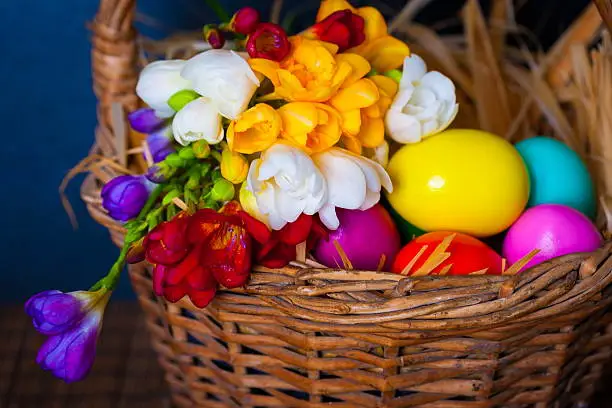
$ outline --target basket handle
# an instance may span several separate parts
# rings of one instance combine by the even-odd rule
[[[91,26],[92,33],[92,71],[94,92],[98,100],[98,114],[99,126],[106,129],[112,129],[112,105],[119,102],[128,113],[138,107],[138,100],[135,94],[135,88],[138,76],[137,63],[138,49],[136,41],[136,32],[133,26],[135,12],[136,0],[100,0],[99,9]]]

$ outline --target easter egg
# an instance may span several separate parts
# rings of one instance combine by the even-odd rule
[[[391,271],[400,274],[404,269],[423,248],[427,246],[426,250],[421,254],[410,270],[408,274],[412,274],[421,267],[439,244],[449,235],[456,234],[446,251],[450,253],[450,257],[434,269],[430,274],[437,274],[447,266],[451,265],[447,275],[463,275],[482,270],[487,268],[487,274],[500,274],[502,270],[502,257],[487,245],[479,240],[467,234],[444,231],[437,231],[427,233],[414,239],[401,249],[393,263]]]
[[[524,140],[516,144],[516,148],[521,155],[527,167],[531,185],[530,196],[528,203],[529,207],[544,204],[562,204],[576,209],[591,218],[595,218],[596,208],[596,202],[594,185],[586,166],[577,153],[561,142],[551,138],[540,136]]]
[[[328,239],[323,239],[319,241],[314,251],[315,258],[323,264],[329,267],[343,267],[343,262],[333,241],[337,241],[355,269],[372,270],[377,270],[382,254],[386,258],[384,270],[388,270],[400,247],[400,236],[389,214],[381,205],[378,204],[366,211],[337,209],[337,214],[341,224],[338,229],[330,232]]]
[[[508,228],[519,216],[527,203],[529,192],[529,180],[526,168],[517,150],[509,143],[500,137],[484,131],[455,129],[445,131],[417,143],[404,145],[392,157],[387,168],[394,186],[393,192],[387,195],[392,207],[406,220],[422,230],[430,231],[437,230],[456,231],[479,237],[491,236]]]
[[[570,207],[556,204],[544,204],[527,209],[508,231],[503,244],[503,254],[509,264],[514,263],[534,249],[541,250],[524,268],[525,269],[556,257],[577,252],[588,252],[596,250],[602,243],[602,238],[596,226],[582,213]]]

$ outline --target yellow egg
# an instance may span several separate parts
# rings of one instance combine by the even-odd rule
[[[529,195],[529,180],[526,168],[518,152],[511,144],[500,137],[484,131],[455,129],[448,130],[417,143],[404,145],[391,158],[388,168],[394,187],[393,193],[387,195],[393,208],[405,219],[419,228],[427,231],[446,230],[461,232],[480,237],[491,236],[508,228],[519,216],[527,203]]]

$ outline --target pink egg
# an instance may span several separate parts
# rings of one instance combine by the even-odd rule
[[[602,238],[597,228],[585,215],[574,209],[563,205],[551,204],[546,204],[533,207],[524,212],[510,228],[504,240],[503,247],[503,254],[509,264],[514,263],[534,249],[541,250],[524,268],[525,269],[556,257],[572,253],[593,251],[602,245]]]
[[[366,211],[337,209],[337,214],[340,221],[340,227],[330,233],[329,239],[320,241],[316,246],[314,254],[317,260],[328,267],[343,267],[343,263],[334,244],[334,240],[338,242],[355,269],[376,270],[383,254],[386,259],[384,270],[388,271],[392,262],[400,248],[400,238],[399,233],[387,211],[379,203]]]

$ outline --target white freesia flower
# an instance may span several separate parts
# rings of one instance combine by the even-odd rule
[[[279,230],[288,223],[296,221],[302,213],[312,215],[319,211],[327,199],[327,190],[325,181],[321,173],[307,154],[298,148],[282,143],[277,143],[262,153],[261,157],[251,163],[246,182],[246,188],[254,195],[258,209],[267,219],[268,223],[272,229]]]
[[[391,180],[388,174],[380,164],[374,161],[339,148],[333,148],[313,156],[313,160],[323,175],[327,184],[328,194],[326,203],[319,212],[320,219],[327,228],[334,230],[339,227],[339,220],[336,213],[336,208],[367,210],[379,202],[380,198],[381,187],[384,187],[387,191],[392,192],[393,188]]]
[[[449,78],[436,71],[427,72],[427,68],[424,61],[417,54],[413,54],[404,60],[403,73],[400,83],[398,92],[385,117],[386,128],[391,138],[400,143],[415,143],[424,138],[440,132],[449,126],[458,112],[458,104],[456,103],[455,86]]]
[[[190,102],[179,111],[174,118],[172,124],[172,129],[175,140],[183,146],[187,145],[192,142],[203,139],[210,144],[215,144],[220,142],[224,136],[224,130],[222,124],[221,118],[214,103],[209,99],[205,97],[201,97]]]
[[[156,111],[156,115],[161,118],[171,117],[175,111],[168,105],[168,99],[177,92],[186,89],[191,89],[191,85],[190,81],[184,78],[180,74],[185,65],[186,61],[182,60],[169,60],[165,61],[158,61],[148,64],[141,72],[136,88],[137,95],[150,107]]]
[[[194,90],[200,94],[209,98],[216,104],[221,115],[229,119],[233,120],[247,108],[249,102],[259,85],[259,81],[246,60],[233,51],[220,49],[214,49],[199,54],[188,60],[181,73],[184,78],[192,82]]]

